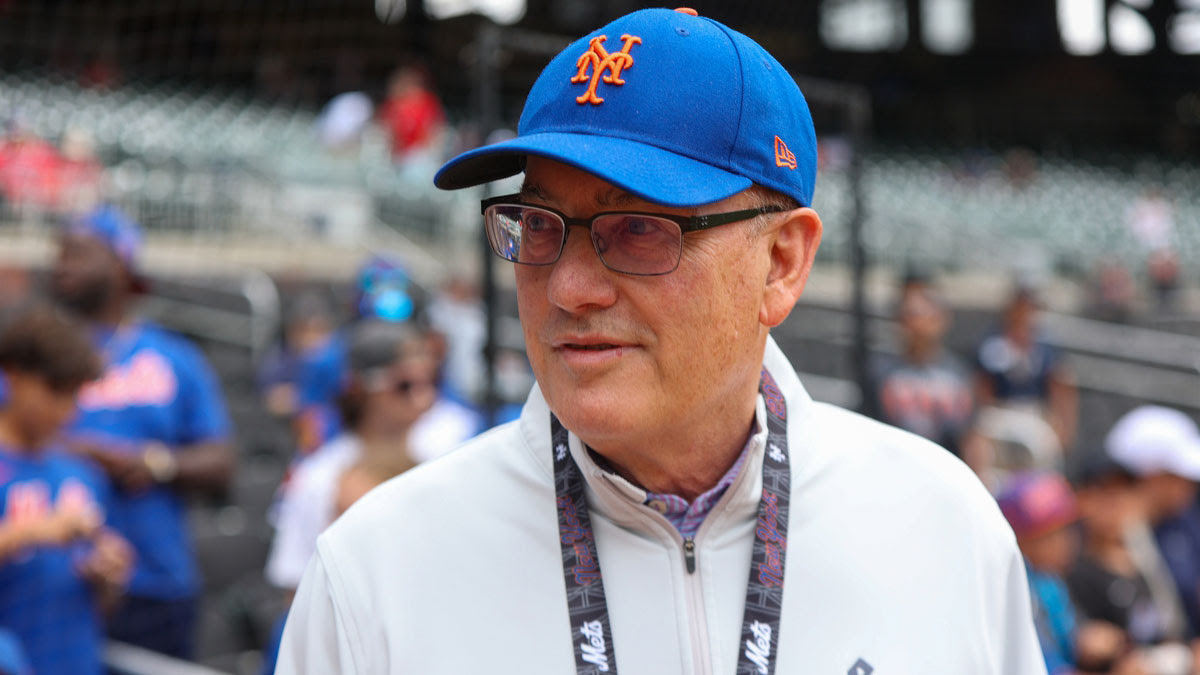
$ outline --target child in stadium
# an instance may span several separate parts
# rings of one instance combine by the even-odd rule
[[[1111,673],[1141,673],[1137,657],[1117,658],[1128,649],[1124,631],[1114,625],[1098,621],[1081,621],[1063,580],[1078,554],[1078,536],[1071,526],[1079,519],[1076,501],[1069,484],[1060,476],[1051,472],[1017,476],[1007,484],[998,497],[1000,508],[1013,529],[1026,564],[1036,629],[1050,675],[1064,675],[1077,672],[1094,672],[1098,665],[1108,672],[1107,667],[1115,663]]]
[[[0,335],[0,368],[8,384],[8,397],[0,406],[0,623],[17,638],[33,672],[39,675],[103,673],[101,656],[103,633],[101,609],[115,603],[127,581],[132,562],[131,547],[103,524],[111,489],[102,473],[85,461],[59,449],[53,441],[74,414],[79,387],[98,376],[101,366],[82,328],[48,308],[33,308],[17,316]]]

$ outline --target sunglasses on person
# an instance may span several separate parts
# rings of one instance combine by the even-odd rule
[[[652,276],[668,274],[676,269],[682,255],[683,234],[747,220],[765,214],[785,211],[781,206],[767,206],[730,212],[692,216],[637,212],[604,212],[585,218],[571,218],[552,208],[523,203],[518,195],[507,195],[481,201],[489,244],[497,255],[514,263],[537,266],[553,265],[561,256],[570,226],[580,226],[588,229],[595,250],[604,265],[610,270],[631,275]]]
[[[402,395],[407,396],[419,391],[433,388],[435,386],[432,380],[425,379],[415,380],[403,379],[392,382],[388,388],[391,392]]]

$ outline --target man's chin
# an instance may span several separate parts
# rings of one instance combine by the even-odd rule
[[[580,398],[572,398],[551,406],[564,426],[593,449],[601,450],[609,445],[624,445],[627,440],[637,436],[639,429],[637,411],[642,407],[635,402],[637,398],[616,396],[601,398],[585,396]]]

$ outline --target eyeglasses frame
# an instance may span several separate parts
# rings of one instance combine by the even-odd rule
[[[661,276],[672,272],[678,267],[679,257],[671,268],[662,272],[646,273],[629,272],[612,268],[603,258],[592,235],[592,229],[596,220],[602,217],[616,215],[642,216],[665,219],[673,222],[680,227],[680,257],[682,253],[682,237],[686,234],[744,221],[766,214],[785,212],[786,208],[776,205],[768,205],[755,208],[727,212],[688,216],[674,214],[624,210],[604,211],[585,218],[573,218],[552,207],[523,201],[518,193],[489,198],[481,201],[481,214],[486,215],[488,209],[494,206],[520,206],[534,208],[549,212],[559,218],[564,224],[563,234],[558,253],[551,261],[535,263],[510,260],[497,251],[489,229],[488,234],[489,245],[497,256],[512,263],[530,266],[549,266],[555,264],[561,257],[571,227],[582,227],[588,230],[589,238],[597,255],[606,268],[618,273],[636,276]]]

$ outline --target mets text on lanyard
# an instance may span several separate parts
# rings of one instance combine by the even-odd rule
[[[790,489],[785,401],[773,377],[764,369],[761,376],[759,391],[763,395],[767,412],[768,438],[762,466],[762,486],[742,628],[742,645],[736,673],[740,675],[773,675],[779,642],[779,627],[782,605]],[[585,483],[581,472],[569,451],[568,432],[552,413],[551,430],[559,529],[567,600],[577,675],[617,672],[614,643],[596,546],[585,496]]]

